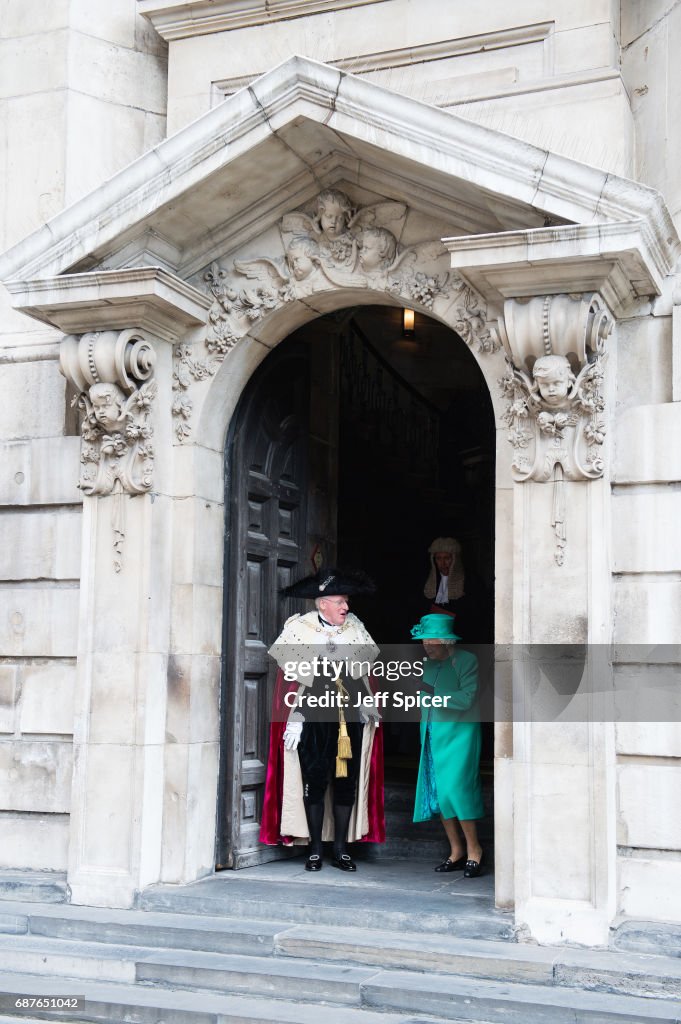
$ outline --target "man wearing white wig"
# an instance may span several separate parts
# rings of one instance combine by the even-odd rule
[[[443,608],[450,611],[457,611],[453,604],[464,596],[464,573],[461,556],[461,546],[458,540],[451,537],[437,537],[428,548],[431,565],[430,572],[424,588],[424,594],[437,608],[432,610],[439,613]]]

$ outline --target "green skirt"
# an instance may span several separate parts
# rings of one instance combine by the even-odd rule
[[[484,808],[479,770],[481,743],[481,731],[479,722],[460,721],[456,722],[428,721],[421,724],[421,737],[422,743],[413,820],[417,822],[440,816],[465,820],[484,818]]]

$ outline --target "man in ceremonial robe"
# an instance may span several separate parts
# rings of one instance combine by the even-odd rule
[[[260,840],[267,844],[309,843],[309,854],[305,866],[308,871],[320,871],[323,864],[322,840],[333,839],[333,865],[343,871],[357,870],[345,844],[357,840],[384,842],[382,747],[378,713],[370,705],[372,694],[368,674],[379,651],[362,622],[348,610],[351,596],[373,591],[373,584],[362,574],[345,573],[335,569],[321,571],[286,588],[283,595],[314,599],[315,611],[290,616],[269,652],[278,665]],[[305,702],[313,691],[317,697],[326,694],[332,706],[321,715],[309,713]],[[323,659],[339,667],[326,674],[311,671]],[[358,694],[367,698],[368,707],[357,707]]]

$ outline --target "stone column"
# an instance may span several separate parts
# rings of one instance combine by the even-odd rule
[[[596,719],[593,699],[585,695],[604,663],[596,657],[610,637],[608,484],[604,477],[604,443],[606,431],[605,345],[613,320],[598,293],[546,295],[506,300],[500,327],[510,362],[501,386],[507,398],[506,421],[513,454],[515,549],[517,553],[513,600],[514,676],[514,848],[516,918],[522,933],[543,943],[570,941],[604,944],[614,912],[613,725]],[[570,702],[570,689],[581,679],[579,698]]]
[[[68,879],[73,903],[129,907],[137,891],[160,876],[168,651],[170,624],[171,449],[172,345],[141,329],[69,335],[62,343],[60,357],[62,371],[77,389],[82,414],[81,487],[84,493],[84,547],[82,561],[71,836]]]

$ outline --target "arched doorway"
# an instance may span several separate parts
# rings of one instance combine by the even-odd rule
[[[282,855],[279,849],[259,845],[258,834],[264,786],[273,667],[265,651],[294,607],[277,593],[290,579],[312,572],[318,564],[362,567],[377,580],[378,596],[358,604],[356,610],[380,644],[405,643],[410,625],[429,608],[423,589],[428,570],[427,548],[435,536],[454,536],[462,542],[466,596],[459,608],[470,643],[485,644],[493,642],[494,508],[494,418],[487,385],[471,352],[449,327],[417,313],[414,334],[405,338],[400,307],[366,306],[343,309],[309,322],[280,343],[254,373],[237,406],[227,440],[225,468],[227,517],[221,749],[217,855],[217,867],[245,867]],[[404,813],[393,817],[394,833],[389,839],[391,853],[397,855],[406,839],[411,853],[420,834],[407,826],[418,759],[418,726],[385,724],[386,785]],[[485,727],[483,770],[489,815],[482,827],[488,849],[492,840],[492,725]],[[440,837],[436,829],[423,834],[431,844]]]

